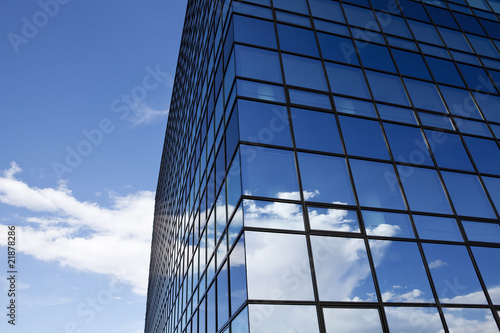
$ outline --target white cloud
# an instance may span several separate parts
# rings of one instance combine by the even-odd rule
[[[432,269],[444,266],[448,266],[448,264],[440,259],[434,261],[430,263],[429,264],[429,268]]]
[[[169,113],[169,109],[164,110],[162,109],[154,109],[150,107],[143,104],[139,104],[132,109],[133,114],[127,119],[132,123],[132,126],[147,125],[163,120]]]
[[[92,202],[82,202],[75,198],[64,182],[60,182],[57,188],[35,188],[14,177],[21,169],[12,161],[10,169],[4,171],[0,177],[0,202],[7,205],[24,208],[37,213],[37,216],[30,216],[24,219],[29,225],[18,228],[19,238],[23,241],[19,243],[19,250],[40,260],[56,261],[65,266],[69,266],[78,270],[114,276],[130,284],[136,294],[146,295],[150,248],[154,210],[154,193],[149,191],[141,191],[125,196],[120,196],[111,192],[110,197],[112,203],[111,207],[104,207]],[[0,238],[0,245],[6,245],[6,239]],[[0,226],[2,230],[7,226]]]

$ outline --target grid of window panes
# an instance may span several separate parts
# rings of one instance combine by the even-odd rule
[[[267,0],[227,1],[189,1],[157,192],[146,322],[146,332],[253,332],[499,332],[500,323],[500,2],[496,0],[343,0]]]

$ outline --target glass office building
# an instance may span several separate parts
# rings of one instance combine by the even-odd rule
[[[226,333],[463,332],[499,332],[500,322],[500,2],[496,0],[255,0],[189,0],[167,129],[157,192],[145,332],[150,333]]]

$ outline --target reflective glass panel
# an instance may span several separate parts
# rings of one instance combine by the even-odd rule
[[[362,213],[365,228],[367,235],[384,236],[391,237],[414,238],[414,232],[409,218],[407,214],[384,212],[369,211],[363,210]]]
[[[433,165],[433,162],[430,156],[427,146],[420,129],[413,127],[384,123],[385,132],[395,160],[397,161],[409,163],[416,165]]]
[[[312,30],[304,29],[282,24],[277,24],[278,36],[281,50],[291,52],[317,57],[319,57],[319,55],[316,41],[315,36]]]
[[[279,57],[277,52],[244,46],[235,45],[236,67],[236,75],[256,79],[282,83]]]
[[[347,153],[353,155],[385,159],[389,159],[389,156],[386,144],[381,130],[380,123],[377,121],[368,120],[359,118],[339,116],[342,132],[345,142]]]
[[[310,268],[305,236],[301,235],[287,234],[282,234],[263,232],[254,232],[246,231],[245,236],[248,293],[248,297],[252,299],[275,300],[314,300]],[[300,270],[295,269],[300,266]]]
[[[500,175],[500,150],[496,141],[464,136],[464,139],[471,155],[480,173],[487,173],[491,174]]]
[[[469,120],[465,119],[455,119],[457,125],[459,129],[462,133],[475,135],[491,137],[491,134],[486,124],[482,122]]]
[[[455,219],[442,217],[433,216],[413,215],[414,222],[417,229],[418,234],[420,238],[425,239],[437,240],[454,241],[463,241],[459,228]]]
[[[309,0],[310,9],[313,16],[333,21],[340,22],[344,22],[343,14],[340,8],[340,4],[329,0]]]
[[[233,249],[231,253],[229,258],[230,268],[230,288],[231,314],[234,314],[247,298],[246,270],[245,267],[245,258],[244,237],[241,237],[236,245]]]
[[[392,52],[399,70],[402,75],[411,76],[430,80],[431,77],[421,55],[412,52],[408,52],[396,49],[393,49]]]
[[[348,21],[350,25],[353,25],[369,29],[378,31],[379,29],[374,16],[371,10],[367,10],[359,7],[344,4],[343,7],[347,17],[347,21]]]
[[[425,130],[427,137],[438,166],[445,168],[450,168],[470,171],[474,171],[472,165],[462,142],[458,135],[444,132]]]
[[[329,60],[358,65],[359,64],[355,48],[351,39],[343,37],[322,33],[318,33],[319,42],[322,52],[324,59]]]
[[[452,114],[470,118],[481,119],[481,116],[475,103],[471,96],[469,91],[461,89],[444,86],[439,86],[442,94],[449,109]]]
[[[473,241],[488,242],[500,243],[500,225],[497,223],[491,223],[471,221],[461,221],[469,240]]]
[[[449,214],[452,212],[445,194],[443,187],[436,171],[432,169],[425,169],[399,165],[398,170],[408,202],[411,210],[417,211]]]
[[[444,181],[456,210],[459,215],[495,218],[495,215],[477,176],[458,173],[446,172],[442,172]]]
[[[238,42],[246,43],[265,47],[276,48],[276,40],[274,26],[272,22],[238,15],[233,15],[234,25],[234,40]]]
[[[475,259],[480,271],[480,273],[486,286],[491,299],[494,304],[499,305],[500,303],[500,275],[498,271],[500,264],[500,248],[472,247],[472,251]]]
[[[240,140],[268,144],[288,146],[292,146],[292,143],[287,112],[285,107],[278,105],[242,100],[238,100],[238,115],[240,136]]]
[[[217,308],[218,326],[219,330],[227,321],[229,317],[229,302],[228,275],[227,262],[223,267],[219,273],[217,277]]]
[[[356,40],[356,45],[358,49],[360,57],[364,67],[371,68],[379,70],[387,71],[395,73],[396,69],[392,60],[391,56],[387,47],[376,44],[361,42]]]
[[[450,333],[470,332],[493,333],[498,332],[498,327],[495,322],[490,310],[482,309],[447,308],[446,307],[443,311]]]
[[[408,27],[405,22],[401,17],[393,15],[387,13],[383,13],[375,12],[383,31],[387,33],[396,35],[408,38],[412,38]],[[385,9],[390,4],[384,1],[380,1],[385,4]],[[373,0],[372,3],[373,5]]]
[[[299,230],[304,230],[304,226],[302,210],[301,206],[296,204],[250,200],[243,200],[244,216],[244,225],[248,227]]]
[[[237,92],[239,96],[249,97],[268,101],[285,102],[285,96],[283,87],[261,83],[243,80],[237,80]]]
[[[305,333],[319,333],[318,320],[315,306],[293,305],[278,305],[274,304],[268,305],[263,305],[252,304],[248,306],[249,310],[250,330],[253,333],[274,333],[278,332],[289,333],[294,333],[298,332]]]
[[[320,90],[327,90],[326,82],[321,62],[317,60],[286,54],[282,55],[285,76],[287,84],[302,87]]]
[[[363,101],[350,98],[335,96],[334,100],[337,111],[342,113],[362,115],[370,117],[377,118],[376,112],[374,107],[372,103],[370,102]]]
[[[294,161],[293,152],[267,148],[247,146],[242,145],[240,149],[241,153],[242,178],[243,194],[270,197],[297,199],[299,198],[297,175]]]
[[[298,156],[304,199],[317,202],[333,203],[338,204],[354,204],[354,200],[347,170],[345,159],[338,157],[305,153],[297,153]]]
[[[392,75],[369,71],[366,71],[366,73],[374,98],[379,101],[399,104],[409,106],[409,102],[400,79],[399,77]]]
[[[488,192],[494,204],[497,209],[497,211],[500,211],[500,178],[484,177],[482,177],[483,180],[486,186]]]
[[[326,68],[332,92],[336,93],[365,98],[369,98],[368,89],[363,75],[361,69],[355,67],[351,67],[338,64],[326,63]]]
[[[309,14],[307,6],[306,0],[298,0],[294,1],[284,0],[274,0],[273,3],[274,7],[287,10],[305,14]]]
[[[337,153],[342,153],[343,151],[338,132],[336,119],[333,114],[293,108],[291,110],[291,115],[296,146],[298,148],[307,149]],[[314,136],[310,134],[314,132]]]
[[[351,159],[350,162],[359,202],[361,206],[401,209],[406,209],[400,191],[397,177],[391,164],[381,163],[368,161],[356,160]]]
[[[425,82],[417,80],[409,79],[404,79],[407,88],[412,101],[415,107],[417,108],[430,110],[442,113],[448,113],[443,103],[436,86],[432,83]]]
[[[308,212],[309,222],[311,229],[344,232],[354,232],[359,233],[360,231],[357,215],[355,211],[343,210],[342,209],[330,208],[308,207]]]
[[[381,104],[376,104],[381,118],[386,120],[390,120],[407,123],[412,124],[417,124],[417,121],[413,112],[413,110],[399,107],[392,106]]]
[[[329,237],[311,236],[311,242],[313,254],[315,271],[319,292],[319,297],[321,301],[377,301],[371,272],[364,242],[362,239],[357,239],[333,237]]]
[[[414,303],[429,302],[434,302],[434,299],[417,244],[413,242],[407,242],[376,240],[370,240],[369,243],[378,279],[383,302],[410,302]]]
[[[304,91],[292,89],[288,89],[290,99],[290,103],[308,106],[311,106],[324,109],[331,109],[331,105],[330,100],[327,95]]]
[[[352,333],[362,332],[371,333],[379,333],[383,332],[380,320],[378,309],[360,309],[338,308],[324,308],[323,311],[325,320],[326,330],[327,333],[337,333],[335,332]]]
[[[443,327],[437,308],[431,308],[427,307],[423,308],[409,307],[385,307],[385,311],[390,331],[392,332],[405,333],[417,333],[440,332],[444,332]]]
[[[427,62],[432,73],[437,82],[450,84],[451,85],[456,85],[460,86],[465,87],[464,83],[458,72],[458,71],[453,62],[437,58],[431,57],[426,57]]]
[[[500,97],[496,96],[478,93],[476,92],[474,96],[482,112],[486,119],[486,120],[491,121],[500,122]]]
[[[455,245],[433,244],[422,244],[427,259],[427,263],[431,273],[439,298],[442,303],[456,303],[479,304],[485,304],[486,300],[470,258],[465,246]]]
[[[248,307],[246,307],[232,320],[231,325],[231,333],[249,333]],[[204,329],[199,331],[200,333],[205,332],[205,330]]]

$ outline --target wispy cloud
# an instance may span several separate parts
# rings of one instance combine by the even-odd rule
[[[139,104],[132,109],[132,113],[128,119],[134,127],[141,125],[149,125],[161,121],[166,118],[169,112],[169,109],[155,109],[143,104]]]
[[[10,168],[0,173],[0,202],[6,205],[25,208],[37,215],[24,218],[25,226],[19,227],[20,240],[19,250],[40,260],[55,261],[64,266],[69,266],[78,270],[114,276],[130,284],[136,294],[146,295],[150,247],[154,207],[154,193],[150,191],[141,191],[125,196],[120,196],[114,193],[109,194],[112,203],[110,207],[103,207],[93,202],[83,202],[74,197],[71,191],[63,181],[55,188],[41,188],[31,187],[16,176],[22,169],[13,161]],[[5,239],[0,239],[0,245],[5,245]],[[6,225],[0,225],[0,229],[5,229]]]

